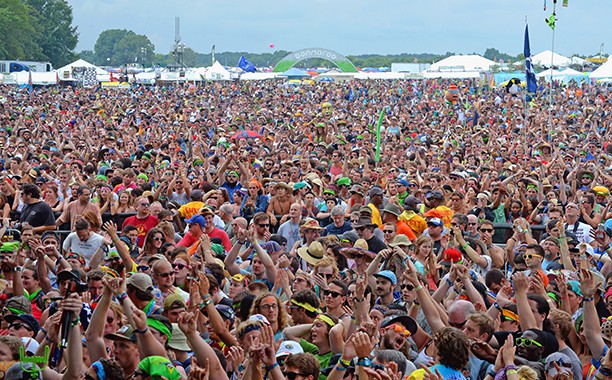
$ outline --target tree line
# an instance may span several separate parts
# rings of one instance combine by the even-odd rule
[[[77,56],[74,51],[78,41],[77,27],[72,26],[73,19],[72,8],[65,0],[0,0],[0,60],[23,60],[51,62],[57,68],[72,62]]]

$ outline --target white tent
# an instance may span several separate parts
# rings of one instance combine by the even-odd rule
[[[245,72],[240,75],[240,79],[243,80],[264,80],[273,79],[276,77],[276,73],[272,72],[257,72],[251,73]]]
[[[32,82],[33,85],[55,85],[57,82],[56,74],[53,70],[52,72],[31,72]],[[26,71],[21,71],[19,72],[14,72],[10,74],[13,78],[14,82],[20,85],[29,84],[30,73]]]
[[[434,72],[424,71],[422,74],[424,79],[432,79],[436,78],[445,79],[463,79],[480,78],[480,71],[462,71],[440,72]]]
[[[607,78],[612,78],[612,60],[609,60],[603,64],[589,75],[590,78],[598,79]]]
[[[74,75],[86,68],[95,68],[97,77],[99,81],[106,81],[110,80],[110,73],[105,70],[98,67],[84,60],[80,59],[56,70],[58,74],[61,81],[74,81],[79,79]]]
[[[215,61],[215,62],[211,67],[206,70],[205,78],[208,80],[230,80],[230,72],[226,69],[217,61]]]
[[[458,72],[477,71],[475,72],[490,71],[491,66],[497,65],[497,63],[493,61],[477,55],[457,55],[445,58],[431,65],[425,72]]]
[[[571,65],[571,59],[561,55],[553,52],[549,50],[546,50],[533,56],[532,57],[532,65],[538,65],[546,67],[550,67],[552,61],[552,65],[558,67],[566,67]]]
[[[577,56],[575,56],[571,58],[571,64],[574,65],[581,65],[579,66],[589,65],[590,63],[590,62]]]
[[[156,75],[157,75],[154,71],[150,71],[148,72],[143,72],[135,74],[135,79],[137,83],[146,84],[155,84],[156,80]]]
[[[572,80],[572,79],[578,81],[588,78],[585,74],[579,71],[569,68],[568,69],[560,70],[548,69],[537,74],[536,75],[537,78],[543,78],[547,81],[550,81],[551,77],[555,81],[560,81],[566,83]]]

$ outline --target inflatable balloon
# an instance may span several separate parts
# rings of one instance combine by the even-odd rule
[[[512,79],[508,81],[507,85],[505,86],[507,92],[513,95],[517,94],[521,85],[521,83],[520,79],[516,78],[512,78]]]
[[[321,106],[321,112],[323,116],[327,117],[331,117],[333,112],[333,109],[331,103],[327,102],[323,102]]]
[[[275,46],[274,43],[270,43],[269,46],[272,50]]]
[[[459,91],[457,85],[453,84],[451,84],[448,89],[446,93],[446,100],[449,102],[453,103],[453,104],[457,102],[458,98]]]

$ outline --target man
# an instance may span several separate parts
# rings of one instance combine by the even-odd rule
[[[420,200],[414,196],[410,195],[405,198],[403,203],[405,211],[404,210],[398,219],[405,222],[412,230],[416,236],[420,236],[427,228],[427,224],[426,220],[422,216],[418,214],[420,212],[419,208]]]
[[[163,307],[163,300],[170,295],[177,294],[181,296],[185,303],[187,303],[189,299],[189,294],[178,287],[174,286],[175,274],[177,273],[174,271],[170,262],[166,260],[157,260],[152,267],[154,280],[157,285],[157,289],[161,292],[161,297],[158,297],[156,302],[158,306]]]
[[[162,314],[169,319],[171,323],[177,323],[180,316],[182,314],[186,311],[186,304],[184,300],[181,295],[174,293],[176,294],[171,294],[166,297],[163,302],[163,310]]]
[[[417,335],[418,327],[415,321],[410,316],[404,315],[387,316],[381,323],[380,328],[380,342],[379,347],[380,349],[401,351],[407,341],[408,337]]]
[[[374,229],[378,227],[373,223],[370,217],[364,215],[359,217],[359,218],[355,225],[353,226],[359,237],[365,239],[368,245],[368,250],[377,254],[382,250],[387,248],[385,243],[380,239],[374,235]]]
[[[391,223],[395,225],[397,234],[402,234],[408,237],[409,240],[412,241],[416,239],[416,236],[410,227],[404,222],[399,219],[401,212],[400,208],[396,205],[392,203],[388,203],[383,210],[383,221],[386,223]]]
[[[423,234],[432,238],[434,244],[433,251],[434,255],[438,255],[442,246],[441,242],[445,227],[444,228],[444,224],[440,218],[432,218],[427,221],[427,230]]]
[[[181,246],[188,247],[188,252],[191,254],[195,253],[196,249],[199,244],[200,240],[204,234],[207,223],[205,218],[201,215],[197,214],[188,219],[185,219],[185,221],[188,225],[188,231],[185,235],[177,244],[177,246]]]
[[[409,182],[405,179],[398,179],[396,183],[396,196],[398,200],[400,205],[403,204],[405,200],[410,194],[408,190],[409,186]]]
[[[33,227],[33,232],[39,234],[40,234],[48,230],[52,230],[56,228],[54,215],[50,206],[40,199],[40,189],[35,184],[24,184],[21,191],[21,197],[25,207],[22,209],[19,221],[19,227],[25,223],[26,223]]]
[[[180,217],[184,219],[188,219],[199,212],[200,209],[206,205],[202,202],[203,194],[201,190],[196,190],[191,191],[190,197],[191,201],[187,203],[182,205],[176,212]]]
[[[227,190],[230,198],[230,202],[234,204],[234,198],[233,200],[234,193],[236,189],[240,189],[242,186],[239,180],[239,176],[238,171],[232,170],[227,173],[225,182],[223,182],[223,178],[220,174],[219,178],[222,183],[221,186]],[[224,163],[222,167],[227,167],[227,165],[231,160],[229,157]]]
[[[544,259],[544,250],[541,245],[535,244],[529,244],[526,248],[525,254],[523,256],[528,269],[525,274],[529,274],[540,273],[543,277],[546,272],[544,272],[542,267],[542,263]]]
[[[541,242],[541,246],[543,247],[544,251],[544,259],[542,263],[542,268],[546,271],[555,271],[563,269],[563,265],[560,261],[560,246],[559,242],[556,238],[552,237],[548,237]]]
[[[384,192],[380,187],[375,186],[370,189],[369,194],[370,203],[366,204],[372,211],[372,219],[373,223],[377,225],[378,227],[382,229],[383,223],[381,215],[380,210],[383,204],[383,196]]]
[[[278,234],[282,236],[287,239],[287,248],[290,249],[301,239],[300,230],[300,223],[302,219],[302,208],[301,204],[297,203],[293,203],[290,207],[289,214],[289,220],[281,224],[278,230]]]
[[[15,336],[22,338],[35,338],[38,333],[40,326],[38,322],[34,316],[30,314],[22,314],[20,315],[10,314],[3,317],[8,324],[8,335]]]
[[[150,204],[147,197],[141,196],[136,199],[135,203],[136,211],[136,215],[126,218],[122,226],[122,230],[124,230],[126,226],[131,225],[135,226],[138,231],[137,246],[142,249],[147,232],[158,224],[158,218],[150,214]]]
[[[430,211],[434,210],[438,212],[443,222],[445,227],[450,227],[450,223],[454,212],[449,208],[445,204],[444,195],[441,190],[434,190],[426,194],[426,205]],[[427,216],[427,212],[422,215]]]
[[[480,240],[480,234],[478,230],[479,225],[478,218],[477,216],[470,214],[468,216],[467,214],[468,222],[468,226],[466,231],[465,232],[464,236],[467,237],[475,239]]]
[[[88,266],[93,255],[101,246],[103,242],[103,237],[100,235],[91,231],[90,225],[88,221],[84,219],[80,219],[74,224],[75,232],[70,233],[64,242],[62,247],[65,255],[71,252],[79,254],[85,261]]]
[[[93,270],[88,272],[86,277],[87,283],[88,291],[91,295],[92,301],[96,301],[101,297],[104,290],[104,285],[102,281],[105,275],[104,271],[98,270]]]
[[[491,264],[493,268],[502,268],[505,262],[505,254],[503,249],[497,245],[493,244],[493,237],[495,230],[492,222],[485,220],[480,225],[478,228],[480,239],[486,246],[488,251],[491,258],[492,263]],[[472,215],[469,215],[468,218],[472,217],[476,217]]]
[[[144,311],[147,316],[155,314],[161,314],[163,310],[162,308],[156,305],[154,293],[154,288],[150,275],[143,273],[136,273],[129,277],[126,282],[126,293],[130,299],[138,309]]]
[[[90,188],[84,186],[80,186],[77,191],[77,199],[69,203],[62,213],[57,219],[55,224],[58,228],[66,222],[70,221],[71,230],[74,230],[77,220],[82,219],[84,214],[89,211],[95,213],[99,223],[102,225],[102,220],[99,207],[90,201],[92,192]]]
[[[594,242],[594,238],[590,234],[592,228],[588,224],[582,223],[579,220],[581,214],[579,206],[573,202],[569,202],[565,207],[565,229],[567,233],[571,233],[575,234],[578,240],[585,243],[590,244]]]
[[[384,270],[377,273],[373,274],[374,280],[374,294],[378,297],[374,303],[380,305],[387,306],[395,302],[396,298],[396,294],[394,291],[394,289],[397,284],[397,279],[395,274],[390,270]],[[369,280],[370,284],[373,281]],[[398,296],[399,299],[399,293]]]
[[[337,236],[352,230],[353,228],[350,222],[345,220],[344,215],[344,207],[339,205],[338,205],[331,209],[331,215],[332,223],[328,224],[322,232],[322,236],[335,235]]]
[[[228,252],[231,248],[231,243],[229,237],[226,232],[222,229],[215,226],[214,219],[214,214],[212,210],[206,207],[200,210],[200,214],[205,218],[206,222],[205,228],[205,232],[209,237],[211,239],[215,238],[219,238],[221,241],[225,251]],[[268,215],[264,213],[266,216]],[[269,226],[269,220],[268,223]]]
[[[234,218],[233,215],[233,209],[232,204],[226,203],[220,206],[218,215],[225,225],[224,231],[228,234],[230,241],[234,238],[233,225]]]
[[[291,355],[285,360],[283,373],[287,379],[312,380],[319,379],[321,367],[325,367],[321,361],[315,356],[309,353],[301,353],[297,354]],[[327,363],[329,363],[328,359]]]
[[[315,292],[311,290],[302,290],[292,295],[290,302],[289,312],[295,325],[300,324],[313,323],[315,319],[320,312],[319,307],[319,300]]]
[[[140,361],[140,356],[137,343],[137,335],[134,330],[130,325],[124,325],[115,334],[105,334],[104,338],[113,341],[113,352],[115,360],[117,361],[122,368],[125,374],[131,374],[135,372]]]

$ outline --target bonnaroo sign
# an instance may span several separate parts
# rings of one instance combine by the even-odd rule
[[[357,72],[356,67],[344,56],[334,51],[320,48],[311,48],[307,49],[303,49],[289,54],[279,61],[273,70],[273,72],[284,72],[300,62],[309,59],[321,59],[329,61],[339,68],[343,72]]]

